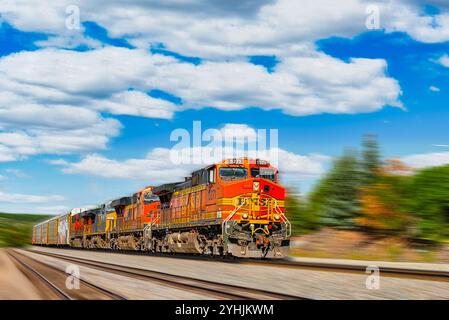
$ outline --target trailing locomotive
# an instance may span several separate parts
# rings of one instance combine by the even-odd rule
[[[80,248],[96,248],[122,250],[136,250],[165,253],[187,253],[204,255],[245,257],[250,258],[284,258],[288,253],[291,226],[284,213],[285,188],[278,183],[278,170],[265,161],[241,158],[227,160],[198,170],[181,182],[165,184],[155,187],[147,187],[131,196],[117,199],[96,207],[72,210],[70,214],[55,218],[70,221],[64,243],[48,243],[49,235],[55,229],[49,230],[51,220],[35,226],[33,233],[33,243],[47,245],[67,245]]]

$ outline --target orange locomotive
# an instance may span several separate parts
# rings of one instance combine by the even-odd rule
[[[143,228],[157,217],[157,211],[159,207],[159,198],[152,193],[153,187],[149,186],[139,191],[131,196],[122,197],[101,205],[83,209],[76,209],[72,210],[71,218],[70,237],[70,246],[82,248],[94,248],[132,250],[144,250],[143,235]]]
[[[60,221],[70,221],[70,228],[60,228],[68,242],[55,244],[81,248],[97,248],[121,250],[136,250],[166,253],[187,253],[205,255],[245,257],[252,258],[284,258],[288,253],[291,226],[284,213],[285,188],[278,183],[278,170],[265,161],[243,158],[227,160],[196,171],[182,182],[165,184],[157,187],[147,187],[129,197],[122,197],[101,205],[82,209],[73,209],[70,214],[62,215]],[[34,230],[33,243],[37,244],[50,245],[49,238],[44,232],[49,229],[50,220],[35,226]]]
[[[266,161],[243,158],[228,160],[196,171],[184,182],[164,185],[154,188],[153,192],[159,196],[162,206],[157,220],[152,222],[146,229],[148,249],[157,252],[177,252],[216,255],[230,255],[238,257],[256,257],[279,258],[285,257],[288,252],[291,227],[284,213],[285,188],[278,184],[278,171]]]

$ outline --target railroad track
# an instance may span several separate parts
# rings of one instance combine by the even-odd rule
[[[75,289],[69,289],[66,284],[66,279],[70,275],[56,267],[38,260],[15,250],[7,250],[8,255],[24,274],[24,275],[30,279],[41,292],[44,299],[75,300],[127,300],[124,296],[94,284],[79,277],[79,288]]]
[[[251,261],[237,261],[237,263],[243,264],[260,265],[274,267],[296,268],[308,270],[332,272],[360,274],[367,275],[367,269],[368,265],[353,265],[345,264],[314,262],[309,262],[285,260],[255,260]],[[436,270],[429,270],[405,268],[379,266],[379,275],[382,276],[396,278],[403,278],[423,280],[443,282],[449,282],[449,272]],[[376,266],[376,260],[369,264],[369,265]]]
[[[96,251],[108,253],[117,253],[135,255],[155,256],[160,257],[180,259],[214,261],[218,262],[236,264],[245,264],[266,266],[275,267],[296,268],[308,270],[345,273],[351,273],[361,275],[367,275],[366,271],[367,265],[356,265],[329,263],[294,261],[287,259],[278,260],[256,259],[231,259],[186,255],[181,254],[173,255],[148,253],[141,251],[127,251],[113,250],[91,249],[88,251]],[[449,282],[449,272],[436,270],[427,270],[406,268],[388,267],[379,267],[379,271],[381,276],[396,278],[402,278],[424,280],[442,282]],[[369,264],[376,265],[376,260]]]
[[[156,282],[161,284],[170,286],[179,289],[187,290],[216,297],[223,299],[240,300],[271,300],[275,299],[284,300],[306,300],[307,298],[252,288],[220,283],[212,281],[161,272],[126,266],[102,262],[81,258],[76,258],[58,254],[27,249],[26,251],[59,259],[91,268],[141,280]]]

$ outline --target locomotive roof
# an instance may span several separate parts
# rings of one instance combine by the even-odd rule
[[[184,182],[177,182],[175,183],[169,183],[158,186],[153,189],[153,193],[157,194],[169,192],[174,192],[177,185]]]
[[[124,206],[132,204],[137,202],[137,196],[135,195],[131,196],[127,196],[118,198],[111,201],[110,206],[114,207],[119,206]]]
[[[83,217],[91,215],[95,215],[99,213],[101,210],[101,206],[96,205],[94,206],[90,206],[79,214]]]

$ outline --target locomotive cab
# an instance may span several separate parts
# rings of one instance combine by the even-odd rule
[[[285,188],[278,184],[278,170],[265,161],[244,158],[224,161],[217,169],[217,176],[220,186],[217,198],[218,210],[223,214],[223,235],[228,252],[235,256],[246,257],[264,257],[277,258],[284,257],[287,252],[291,230],[290,224],[284,214]]]

